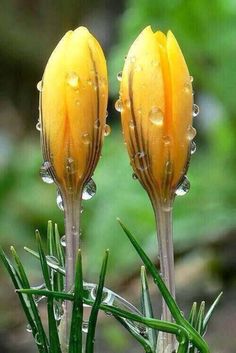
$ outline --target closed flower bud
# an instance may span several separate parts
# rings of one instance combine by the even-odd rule
[[[40,108],[41,138],[44,161],[48,163],[50,173],[63,194],[80,192],[84,184],[91,176],[99,160],[104,134],[108,93],[106,64],[103,52],[99,44],[86,28],[80,27],[74,31],[70,31],[62,38],[49,59],[43,77],[41,92]]]
[[[124,136],[133,169],[135,173],[153,201],[159,200],[161,204],[173,199],[177,188],[186,173],[190,156],[191,141],[195,135],[195,130],[192,126],[192,114],[193,104],[191,79],[183,55],[175,38],[172,33],[168,32],[167,36],[160,32],[153,33],[152,28],[146,27],[130,48],[123,70],[120,89],[120,98],[117,104],[121,113]]]

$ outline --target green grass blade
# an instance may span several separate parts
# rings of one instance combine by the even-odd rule
[[[155,351],[152,347],[148,340],[147,340],[140,335],[134,330],[132,330],[130,326],[127,324],[126,320],[118,316],[114,316],[117,321],[135,338],[143,347],[146,353],[155,353]]]
[[[57,327],[57,323],[54,316],[54,310],[53,303],[54,299],[52,297],[48,297],[47,302],[48,319],[49,331],[50,353],[60,353],[61,351],[58,332]],[[51,280],[49,274],[49,269],[47,263],[45,254],[43,249],[40,235],[38,231],[36,231],[36,238],[38,246],[38,250],[40,259],[41,266],[45,284],[48,290],[52,290]]]
[[[47,253],[52,256],[56,256],[56,245],[55,241],[53,228],[52,221],[48,221],[47,234]]]
[[[48,352],[48,340],[42,324],[42,322],[39,314],[38,309],[32,295],[29,294],[28,297],[30,306],[35,323],[37,327],[38,333],[37,342],[39,342],[38,347],[39,345],[43,347],[45,353]],[[26,274],[23,266],[18,255],[17,254],[14,248],[15,247],[11,247],[11,250],[15,261],[18,268],[20,280],[23,287],[27,289],[27,288],[30,289],[30,285]]]
[[[204,334],[206,332],[208,324],[212,316],[212,315],[216,308],[219,302],[220,301],[223,294],[223,292],[221,292],[215,300],[206,314],[206,315],[203,322],[203,330],[202,334]]]
[[[76,264],[75,284],[74,291],[74,301],[72,311],[71,328],[70,332],[69,347],[69,353],[82,353],[82,336],[83,314],[83,285],[82,264],[81,251],[79,250],[78,252]]]
[[[150,294],[149,291],[148,283],[147,281],[146,270],[144,266],[141,266],[141,301],[142,309],[144,316],[148,318],[152,318],[154,317]],[[156,349],[157,338],[157,334],[156,330],[152,329],[148,329],[148,337],[154,352]]]
[[[55,234],[55,238],[57,253],[57,257],[59,261],[61,267],[64,268],[65,266],[65,253],[62,246],[60,241],[61,241],[59,233],[57,224],[55,224],[55,231],[54,229]]]
[[[196,326],[197,310],[197,302],[194,302],[191,309],[188,320],[192,327],[193,325],[194,329]]]
[[[205,303],[203,300],[200,305],[200,307],[198,313],[196,324],[196,330],[201,334],[203,331],[203,326],[205,311]]]
[[[176,322],[182,326],[188,331],[192,341],[197,348],[198,348],[200,352],[209,353],[209,349],[207,344],[202,338],[199,334],[189,323],[183,316],[177,304],[167,288],[155,266],[140,246],[136,240],[127,228],[123,225],[119,219],[118,220],[123,230],[134,247],[141,258],[144,264],[152,276],[155,283],[159,289],[170,311]]]
[[[97,288],[96,298],[92,307],[91,314],[90,314],[88,330],[86,342],[85,352],[88,353],[93,353],[94,349],[95,330],[96,328],[98,314],[101,302],[102,302],[103,296],[103,290],[105,279],[109,254],[109,251],[107,250],[104,257],[100,274],[98,287]]]

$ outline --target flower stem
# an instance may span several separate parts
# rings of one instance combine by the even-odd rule
[[[175,298],[175,282],[174,261],[173,238],[172,213],[172,201],[167,205],[159,205],[154,209],[156,218],[157,228],[157,235],[159,248],[160,262],[160,267],[161,273],[165,283],[173,298]],[[175,338],[173,335],[166,333],[162,333],[163,349],[163,353],[170,353],[175,350]],[[166,321],[172,322],[172,316],[163,297],[162,302],[162,319]]]
[[[76,258],[78,251],[80,247],[80,229],[81,199],[81,195],[76,196],[73,194],[67,197],[63,197],[64,205],[65,230],[66,240],[66,246],[65,277],[65,289],[67,293],[72,290],[74,285],[75,273]],[[70,330],[72,314],[72,302],[66,300],[65,305],[65,309],[61,330],[61,344],[63,353],[68,352],[68,348],[70,336]]]

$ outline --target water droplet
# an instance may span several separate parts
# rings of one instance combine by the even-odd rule
[[[140,151],[142,152],[137,152],[134,157],[134,161],[137,168],[138,169],[142,171],[143,171],[147,170],[148,166],[147,156],[144,151]]]
[[[40,92],[42,92],[43,83],[42,80],[38,82],[36,88],[37,86],[37,90]]]
[[[180,185],[178,187],[175,193],[178,196],[183,196],[189,191],[190,187],[190,182],[188,178],[186,177],[188,176],[184,176],[183,180],[182,180]]]
[[[193,140],[191,143],[191,149],[190,152],[192,156],[196,151],[197,147],[196,148],[196,144]]]
[[[111,127],[107,124],[106,123],[104,130],[104,135],[105,137],[110,135],[111,131]]]
[[[130,109],[131,104],[129,99],[127,99],[124,101],[124,105],[129,109]]]
[[[115,105],[115,109],[119,112],[122,112],[123,109],[123,105],[121,99],[120,98],[116,101]]]
[[[193,114],[192,112],[193,117],[197,117],[199,114],[199,108],[197,104],[193,104]]]
[[[38,345],[42,345],[41,341],[40,340],[40,336],[38,332],[37,332],[35,336],[34,337],[35,343]]]
[[[96,185],[92,178],[87,182],[87,183],[84,188],[83,190],[82,197],[83,200],[88,200],[90,199],[95,195],[96,191]]]
[[[82,136],[82,139],[83,143],[87,145],[90,144],[90,140],[89,135],[88,133],[84,133]]]
[[[109,117],[108,116],[108,111],[106,111],[105,118]]]
[[[191,90],[192,92],[192,87],[190,82],[189,81],[185,83],[184,88],[185,92],[188,94],[190,94]]]
[[[173,168],[172,169],[173,165],[171,161],[167,161],[165,165],[165,173],[169,175],[172,174]]]
[[[53,306],[54,313],[54,317],[56,321],[60,321],[64,313],[63,305],[59,302],[60,301],[55,300]]]
[[[66,247],[66,235],[63,235],[60,240],[61,245],[64,247]]]
[[[26,329],[27,332],[31,333],[32,332],[32,328],[31,328],[30,324],[27,324]]]
[[[41,124],[39,120],[36,125],[36,129],[37,131],[41,131]]]
[[[44,182],[50,184],[52,184],[54,182],[52,177],[50,173],[50,171],[51,163],[49,161],[45,161],[42,165],[40,169],[40,175],[43,181]]]
[[[58,269],[59,265],[59,261],[58,260],[55,256],[48,255],[46,256],[47,264],[48,264],[50,268],[54,269]]]
[[[82,331],[85,333],[88,333],[88,328],[89,322],[87,321],[83,321],[82,327]]]
[[[152,108],[149,113],[149,118],[152,123],[157,126],[162,126],[163,124],[164,118],[162,110],[157,107],[152,107]]]
[[[122,71],[120,71],[117,75],[117,80],[120,81],[122,80]]]
[[[78,73],[72,72],[66,75],[68,76],[66,78],[67,82],[71,88],[72,87],[74,89],[78,88],[79,80],[79,76],[76,74]]]
[[[193,76],[188,77],[190,78],[190,82],[192,83],[194,79]]]
[[[170,136],[166,135],[165,134],[162,138],[163,141],[165,146],[166,146],[170,145],[171,141],[171,140]]]
[[[99,119],[96,119],[94,125],[94,126],[97,130],[99,128],[101,124]]]
[[[134,172],[132,175],[133,180],[137,180],[138,178],[136,174]]]
[[[130,120],[129,125],[130,128],[133,129],[134,129],[136,125],[134,121],[132,120]]]
[[[196,129],[191,125],[189,125],[187,132],[187,139],[191,141],[196,135]]]
[[[59,190],[57,190],[56,202],[58,207],[61,211],[64,211],[64,205],[63,201],[62,196]]]

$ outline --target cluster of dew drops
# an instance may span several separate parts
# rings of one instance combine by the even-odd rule
[[[152,124],[158,126],[162,126],[164,119],[164,115],[162,111],[158,107],[154,106],[150,109],[149,115],[149,119]],[[175,194],[178,196],[184,196],[190,189],[190,182],[187,176],[185,174],[182,179],[180,184],[176,190]],[[196,135],[196,129],[190,124],[187,131],[187,137],[190,142],[191,140],[190,147],[190,155],[193,155],[196,151],[196,144],[193,140]],[[143,159],[143,164],[145,167],[141,170],[147,169],[148,166],[145,162],[145,151],[137,152],[137,153],[134,157],[135,159],[139,159],[139,163]],[[129,105],[126,101],[124,104],[120,98],[115,102],[115,108],[118,112],[122,112],[124,108],[123,104],[127,107],[129,107]],[[192,113],[193,119],[199,115],[199,109],[198,105],[194,103]],[[166,145],[170,143],[170,138],[167,136],[163,136],[163,141]],[[122,79],[122,70],[117,75],[117,80],[120,82]],[[134,121],[133,123],[132,119],[129,123],[129,127],[133,130],[135,127]],[[132,177],[135,181],[138,179],[137,175],[133,172]],[[189,83],[184,87],[185,90],[189,89],[190,86]],[[190,83],[193,83],[193,78],[194,77],[190,76]],[[137,164],[140,166],[140,163]]]

